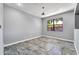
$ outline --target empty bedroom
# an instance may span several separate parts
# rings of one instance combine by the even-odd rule
[[[4,53],[2,54],[7,55],[77,55],[76,47],[75,46],[74,41],[74,37],[75,21],[75,14],[74,12],[76,3],[4,3],[0,5],[3,5],[3,43],[4,49],[3,47]]]

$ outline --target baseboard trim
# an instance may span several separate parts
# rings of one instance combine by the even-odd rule
[[[41,35],[39,36],[30,38],[19,41],[12,43],[4,45],[4,47],[10,46],[16,44],[27,41],[37,38],[41,37]]]
[[[74,43],[74,41],[73,40],[65,39],[57,37],[50,36],[46,35],[42,35],[42,36],[50,38],[54,38],[60,40],[66,41]]]
[[[56,37],[45,35],[41,35],[36,37],[26,39],[19,41],[12,43],[4,45],[4,47],[10,46],[16,44],[27,41],[37,38],[42,37],[54,38],[60,40],[71,42],[75,42],[74,41],[66,39],[64,39]]]

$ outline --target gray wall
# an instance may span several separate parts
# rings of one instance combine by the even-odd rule
[[[79,4],[78,2],[77,7],[75,13],[76,14],[75,17],[75,23],[74,36],[74,42],[77,54],[79,55]]]
[[[3,4],[0,3],[0,26],[1,24],[0,33],[0,55],[4,54],[3,53]]]
[[[74,32],[74,42],[77,54],[79,55],[79,29],[75,29]]]
[[[68,11],[70,12],[65,12],[65,13],[53,16],[49,17],[43,19],[43,27],[41,28],[43,28],[42,32],[44,32],[41,34],[45,35],[49,35],[55,37],[57,37],[65,39],[73,40],[74,38],[74,11]],[[63,31],[62,32],[58,31],[47,31],[47,20],[54,18],[56,18],[57,17],[63,17]]]
[[[76,8],[75,15],[76,13],[75,18],[75,29],[79,29],[79,2],[76,7]]]
[[[79,29],[79,15],[75,15],[75,29]]]
[[[12,8],[8,6],[5,5],[4,8],[4,19],[5,17],[4,22],[4,44],[8,44],[22,40],[34,37],[40,36],[41,35],[41,31],[42,27],[41,29],[42,25],[41,19],[26,13],[21,11],[14,8]]]

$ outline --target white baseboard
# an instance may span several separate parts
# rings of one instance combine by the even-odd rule
[[[57,37],[50,36],[46,35],[42,35],[42,36],[50,38],[54,38],[60,40],[71,42],[75,42],[73,40],[65,39]]]
[[[19,41],[8,44],[4,45],[4,47],[10,46],[16,44],[27,41],[37,38],[41,37],[41,35],[36,37],[26,39]]]
[[[37,38],[44,36],[44,37],[53,38],[60,40],[71,42],[75,42],[74,41],[66,39],[64,39],[56,37],[44,35],[42,35],[35,37],[26,39],[19,41],[8,44],[4,45],[4,47],[10,46],[16,44],[27,41]]]
[[[75,42],[74,41],[74,45],[77,55],[79,55],[78,50],[77,50]]]

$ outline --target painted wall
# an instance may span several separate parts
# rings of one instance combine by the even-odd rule
[[[75,17],[75,29],[79,29],[79,3],[77,3],[75,14],[76,14]]]
[[[0,3],[0,26],[1,24],[0,33],[0,55],[4,54],[3,53],[3,4]]]
[[[74,43],[77,54],[79,55],[79,2],[76,7],[75,15],[76,13],[75,18],[75,23],[74,36]]]
[[[4,19],[5,17],[4,22],[4,44],[8,44],[19,41],[30,38],[36,37],[41,35],[41,33],[42,27],[41,29],[42,25],[41,23],[42,23],[40,18],[38,18],[32,15],[28,14],[24,12],[11,7],[5,5],[4,8]]]
[[[79,15],[76,15],[75,18],[75,29],[79,29]]]
[[[51,36],[65,39],[72,40],[74,39],[74,11],[68,11],[70,12],[61,13],[63,14],[56,15],[49,17],[45,18],[41,21],[43,21],[42,25],[43,23],[42,29],[43,27],[42,33],[43,35],[47,35]],[[63,17],[63,31],[62,32],[58,31],[47,31],[47,20],[54,19],[52,18],[57,18],[58,17]]]
[[[79,29],[74,29],[74,42],[77,54],[79,55]]]

